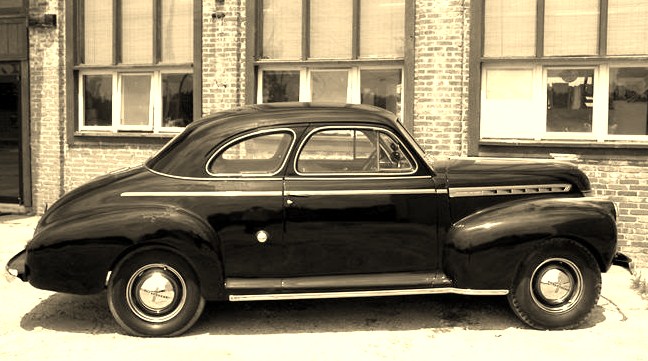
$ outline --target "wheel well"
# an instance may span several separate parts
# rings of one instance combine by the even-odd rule
[[[222,264],[217,256],[209,255],[196,249],[195,257],[191,257],[184,251],[160,241],[155,242],[148,242],[145,244],[135,244],[123,250],[112,262],[107,272],[104,287],[108,285],[115,269],[124,258],[136,252],[159,250],[169,252],[181,258],[187,263],[194,273],[196,277],[196,281],[201,291],[203,297],[208,300],[218,300],[225,299],[225,292],[224,279],[222,276]]]

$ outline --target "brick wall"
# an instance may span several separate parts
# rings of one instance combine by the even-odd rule
[[[245,101],[245,49],[246,44],[245,33],[245,0],[237,0],[235,1],[226,1],[224,5],[215,5],[215,2],[203,1],[203,35],[202,40],[203,58],[203,114],[210,114],[217,111],[224,110],[243,105]],[[225,14],[221,20],[215,17],[217,13]]]
[[[630,156],[624,157],[612,156],[602,157],[582,156],[578,164],[580,169],[586,172],[592,184],[596,196],[603,196],[617,203],[619,207],[619,213],[617,226],[619,234],[619,244],[622,250],[630,255],[641,264],[648,264],[648,161],[643,157],[634,157]]]
[[[416,1],[415,38],[414,135],[427,152],[438,155],[465,155],[467,151],[467,143],[468,65],[469,12],[470,4],[469,0],[441,0],[437,1]]]
[[[33,206],[37,212],[41,213],[46,204],[51,204],[61,195],[62,183],[62,166],[64,123],[65,116],[64,111],[64,44],[63,36],[65,25],[62,6],[57,1],[30,1],[29,16],[38,16],[46,13],[57,15],[58,23],[57,28],[29,27],[30,47],[30,101],[32,168],[32,180]]]

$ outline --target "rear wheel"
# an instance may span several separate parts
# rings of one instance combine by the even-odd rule
[[[195,274],[190,266],[180,257],[170,252],[164,251],[139,251],[124,258],[116,267],[109,282],[107,295],[110,309],[117,323],[130,334],[141,336],[172,336],[181,334],[190,328],[201,315],[205,302],[201,295]]]
[[[581,245],[571,240],[551,240],[544,243],[530,255],[521,266],[517,277],[509,293],[508,299],[512,308],[519,318],[532,327],[540,329],[559,329],[574,328],[583,322],[597,304],[601,288],[601,275],[597,262],[589,251]]]

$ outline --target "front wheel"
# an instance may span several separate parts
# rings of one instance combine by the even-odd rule
[[[190,328],[201,315],[205,302],[201,295],[195,274],[190,266],[180,257],[170,252],[149,250],[137,252],[126,257],[116,267],[109,281],[107,296],[110,309],[117,323],[130,334],[141,336],[173,336],[181,334]]]
[[[568,240],[551,240],[545,242],[529,256],[521,266],[517,277],[508,295],[510,305],[519,318],[530,326],[539,329],[563,329],[574,328],[583,322],[597,304],[601,289],[601,275],[597,262],[589,251],[578,243]]]

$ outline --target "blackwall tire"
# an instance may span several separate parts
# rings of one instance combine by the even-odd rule
[[[107,296],[111,312],[117,323],[128,333],[132,335],[149,337],[176,336],[185,332],[198,320],[204,308],[205,302],[201,294],[197,279],[193,270],[182,258],[170,252],[149,250],[134,253],[125,257],[117,266],[111,275],[108,285]]]
[[[573,241],[560,239],[547,241],[541,244],[521,265],[516,279],[509,292],[508,299],[512,309],[521,320],[533,328],[542,329],[569,329],[577,327],[587,318],[598,302],[601,289],[601,274],[598,264],[590,252],[582,245]]]

